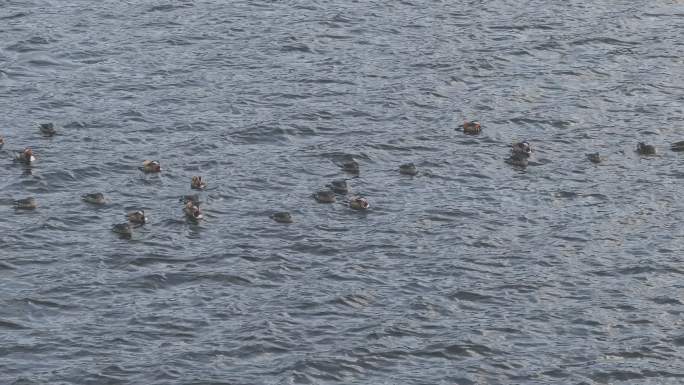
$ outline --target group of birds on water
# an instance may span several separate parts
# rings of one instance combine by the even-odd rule
[[[337,179],[327,185],[328,189],[315,192],[312,196],[318,203],[336,203],[338,194],[349,194],[349,188],[345,179]],[[127,222],[113,225],[112,230],[123,237],[130,238],[133,233],[133,229],[144,225],[147,221],[144,210],[137,210],[126,214]],[[511,165],[523,168],[527,167],[532,153],[532,147],[528,141],[512,143],[510,155],[505,161]],[[198,195],[188,195],[180,198],[183,203],[183,213],[190,221],[197,222],[204,218],[201,208]],[[15,154],[14,161],[29,165],[37,160],[31,148],[27,147],[22,151]],[[356,210],[367,210],[371,205],[366,198],[359,196],[352,196],[348,203],[350,208]],[[101,192],[82,194],[82,200],[90,204],[99,205],[107,204],[105,197]],[[465,121],[462,126],[463,133],[469,135],[480,135],[482,128],[481,123],[476,121]],[[32,197],[14,200],[15,209],[32,210],[37,208],[37,201]],[[140,170],[145,173],[158,173],[162,171],[161,164],[155,160],[143,160]],[[360,165],[356,160],[352,159],[341,164],[342,170],[353,175],[358,175],[360,171]],[[636,152],[641,155],[656,155],[656,149],[654,145],[638,142]],[[270,216],[275,221],[281,223],[292,223],[293,219],[289,212],[276,212]],[[414,176],[418,174],[417,167],[412,163],[406,163],[399,166],[399,172],[405,175]],[[201,176],[191,176],[191,189],[198,190],[206,190],[207,184]],[[54,136],[57,132],[53,123],[43,123],[38,126],[40,131],[44,136]],[[600,163],[605,159],[598,153],[587,154],[587,159],[593,163]],[[684,140],[671,144],[671,151],[684,151]],[[0,150],[4,144],[4,138],[0,135]]]

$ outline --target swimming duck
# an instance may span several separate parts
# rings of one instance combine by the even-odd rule
[[[360,169],[359,164],[356,160],[353,159],[351,160],[343,163],[342,166],[343,171],[354,174],[358,174]]]
[[[271,218],[275,221],[281,223],[291,223],[293,222],[291,214],[287,212],[277,212],[273,214],[272,213]]]
[[[512,153],[510,157],[506,160],[506,162],[514,166],[521,167],[527,167],[529,162],[528,157],[529,156],[524,153]]]
[[[32,149],[27,147],[20,153],[15,154],[15,160],[24,163],[30,163],[36,160],[36,158],[34,157]]]
[[[476,135],[480,133],[481,131],[481,126],[479,122],[473,121],[465,121],[463,125],[463,131],[465,134]]]
[[[142,167],[140,168],[143,172],[150,173],[156,173],[161,171],[160,163],[158,161],[150,160],[145,160],[143,163]]]
[[[126,217],[130,223],[141,225],[145,224],[147,219],[145,215],[144,210],[137,210],[137,211],[126,213]]]
[[[191,182],[191,188],[201,190],[206,188],[207,184],[203,181],[201,176],[193,176]]]
[[[46,136],[52,136],[56,134],[56,130],[53,124],[54,123],[43,123],[39,125],[39,129],[42,134]]]
[[[671,150],[677,152],[679,152],[684,151],[684,141],[678,141],[680,142],[676,142],[671,145]],[[1,137],[0,139],[0,144],[1,142]],[[0,146],[1,148],[1,143]]]
[[[346,180],[341,179],[339,180],[333,180],[330,185],[327,186],[334,192],[340,194],[345,194],[349,192],[348,184],[347,184]]]
[[[126,223],[121,223],[113,225],[112,230],[114,232],[122,236],[123,237],[130,238],[132,235],[132,227],[130,223],[124,222]]]
[[[187,202],[183,210],[183,211],[187,217],[193,220],[199,220],[203,218],[203,216],[199,207],[195,205],[191,202]]]
[[[367,199],[360,197],[354,197],[350,200],[349,205],[352,209],[359,210],[365,210],[369,208],[369,203]]]
[[[85,202],[93,204],[101,205],[106,203],[105,199],[103,194],[98,192],[99,193],[91,193],[82,195],[82,200]]]
[[[587,158],[593,163],[597,164],[602,162],[603,160],[599,153],[589,153],[591,154],[586,154]]]
[[[37,208],[37,204],[35,199],[32,197],[22,199],[16,200],[15,199],[14,204],[15,208],[19,209],[23,209],[32,210]]]
[[[529,157],[532,151],[530,144],[526,141],[522,141],[522,142],[515,143],[513,144],[511,149],[512,155],[518,154],[522,155],[526,157]]]
[[[640,142],[639,142],[637,146],[637,152],[641,155],[652,155],[656,154],[656,149],[654,145],[644,144],[646,143]]]
[[[399,170],[401,174],[415,176],[418,172],[416,166],[412,163],[406,163],[408,164],[404,164],[400,165]]]
[[[333,203],[336,201],[336,197],[333,191],[327,190],[322,190],[313,194],[314,199],[318,202],[321,203]]]

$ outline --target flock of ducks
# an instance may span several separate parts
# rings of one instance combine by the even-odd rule
[[[338,179],[326,185],[327,189],[315,192],[312,196],[318,203],[335,203],[339,194],[348,194],[350,190],[345,179]],[[148,221],[143,210],[137,210],[126,214],[126,222],[113,225],[112,230],[123,237],[131,238],[134,228],[142,226]],[[517,167],[527,167],[533,150],[529,142],[522,141],[513,144],[506,162]],[[202,220],[204,216],[200,207],[200,202],[197,195],[189,195],[180,198],[184,205],[182,211],[189,220],[195,222]],[[37,160],[31,148],[27,148],[15,154],[14,161],[28,165]],[[349,198],[348,204],[351,209],[358,210],[367,210],[371,205],[366,198],[359,196]],[[106,201],[105,197],[101,192],[82,194],[82,201],[95,205],[104,205]],[[463,134],[476,135],[481,134],[481,123],[474,121],[465,121],[462,126]],[[14,205],[17,209],[30,210],[37,208],[37,202],[32,196],[27,198],[15,200]],[[154,160],[145,160],[139,169],[145,173],[158,173],[162,171],[161,164]],[[360,165],[356,160],[352,159],[341,164],[342,170],[350,174],[359,175]],[[636,148],[636,152],[641,155],[656,155],[656,146],[639,142]],[[275,221],[281,223],[293,223],[292,215],[287,212],[276,212],[270,216]],[[206,190],[207,184],[201,176],[192,176],[190,184],[192,190]],[[414,176],[418,174],[417,167],[412,163],[406,163],[399,166],[399,172],[405,175]],[[42,123],[38,127],[43,136],[54,136],[57,132],[53,123]],[[605,159],[598,153],[585,154],[591,163],[600,163]],[[671,144],[671,151],[684,151],[684,140]],[[0,135],[0,150],[4,144],[4,139]]]

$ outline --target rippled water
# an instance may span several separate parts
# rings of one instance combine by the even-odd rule
[[[683,288],[683,154],[669,151],[669,143],[684,139],[684,4],[680,1],[378,1],[374,2],[316,1],[52,1],[0,0],[0,133],[7,141],[0,154],[0,384],[608,384],[678,384],[684,382]],[[336,205],[315,204],[310,193],[346,176],[354,192],[370,199],[370,212],[350,211],[342,198]],[[195,225],[184,220],[179,196],[189,193],[190,176],[202,174],[211,186],[202,196],[207,221]],[[126,241],[110,231],[127,210],[145,208],[151,221]],[[533,144],[532,164],[524,171],[504,163],[511,142],[526,139]],[[39,160],[31,169],[12,163],[12,152],[32,145]],[[481,119],[484,129],[480,136],[466,136],[454,129],[465,119]],[[103,191],[110,203],[99,209],[79,201],[81,193]],[[143,159],[160,159],[162,175],[143,175],[137,168]],[[28,213],[13,209],[11,202],[32,195],[41,207]],[[362,164],[358,178],[342,173],[338,164],[353,156]],[[656,144],[659,155],[641,158],[633,152],[638,140]],[[60,135],[42,138],[36,124],[55,121]],[[290,210],[296,223],[286,225],[271,221],[270,213]],[[414,161],[421,173],[415,177],[399,176],[398,165]],[[599,151],[607,160],[599,166],[589,163],[583,154]]]

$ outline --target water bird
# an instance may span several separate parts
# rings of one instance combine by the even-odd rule
[[[198,194],[190,194],[192,195],[187,195],[181,196],[180,200],[183,204],[187,204],[188,202],[192,202],[194,205],[199,206],[201,202]]]
[[[347,183],[346,180],[341,179],[339,180],[334,180],[330,183],[332,184],[326,185],[334,192],[340,194],[345,194],[349,192],[349,188]]]
[[[333,203],[336,201],[336,197],[333,191],[327,190],[322,190],[313,194],[314,199],[318,202],[321,203]]]
[[[141,225],[145,224],[147,220],[144,210],[138,210],[136,211],[130,212],[126,214],[126,217],[129,222],[135,224]]]
[[[360,168],[359,164],[356,160],[352,159],[352,160],[344,162],[341,167],[343,171],[354,174],[358,174],[360,170]]]
[[[408,163],[406,164],[401,164],[399,168],[400,174],[414,176],[418,174],[418,171],[416,167],[413,163]]]
[[[475,121],[465,121],[462,127],[463,127],[463,132],[466,134],[472,135],[476,135],[480,133],[481,131],[481,125],[479,122]]]
[[[369,203],[367,199],[362,197],[354,197],[350,200],[349,205],[352,209],[359,210],[365,210],[369,208]]]
[[[127,222],[123,223],[119,223],[112,226],[112,231],[122,236],[122,237],[129,238],[132,236],[132,226]]]
[[[150,160],[144,160],[143,163],[142,167],[140,168],[143,172],[148,173],[156,173],[161,171],[161,167],[159,162],[158,161]]]
[[[593,163],[598,164],[602,162],[603,160],[603,159],[598,152],[597,153],[593,153],[587,154],[586,155],[589,161],[590,161]]]
[[[93,204],[101,205],[106,203],[105,198],[103,194],[98,192],[99,193],[90,193],[82,195],[82,200],[85,202]]]
[[[277,212],[273,214],[272,213],[271,218],[275,221],[281,223],[292,223],[293,221],[291,214],[288,212]]]
[[[680,152],[684,151],[684,141],[678,141],[680,142],[676,142],[671,145],[671,150],[676,152]],[[1,143],[0,146],[1,148]],[[0,139],[1,141],[1,137]]]
[[[183,209],[184,214],[189,218],[196,221],[201,219],[204,217],[203,216],[199,207],[199,206],[194,205],[192,202],[188,201],[185,205]]]
[[[511,150],[512,154],[519,154],[526,157],[529,157],[532,151],[530,143],[526,141],[521,141],[523,142],[518,142],[513,144]]]
[[[3,147],[4,143],[4,139],[1,135],[0,137],[0,149]]]
[[[45,136],[54,136],[57,132],[55,128],[53,123],[42,123],[40,124],[39,125],[39,129],[41,133]]]
[[[636,151],[641,155],[652,155],[656,154],[656,149],[654,145],[646,144],[642,142],[637,143],[637,147]]]
[[[203,181],[201,176],[193,176],[191,180],[191,188],[194,189],[202,190],[206,188],[207,184]]]
[[[14,204],[15,208],[20,209],[32,210],[37,208],[37,204],[35,199],[32,197],[27,197],[29,198],[19,199],[14,201]]]
[[[18,153],[15,154],[15,159],[16,161],[28,164],[35,161],[36,159],[31,148],[27,147],[22,152]]]

